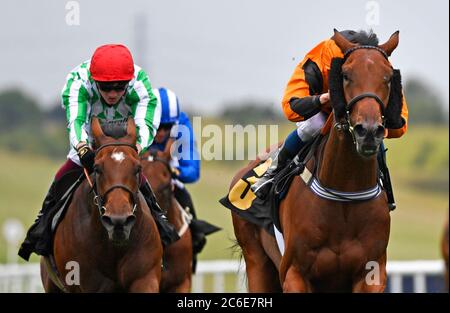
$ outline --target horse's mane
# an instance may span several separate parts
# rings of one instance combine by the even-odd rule
[[[353,43],[355,43],[361,45],[374,46],[378,46],[379,42],[377,35],[374,33],[372,29],[368,30],[370,31],[358,30],[360,31],[346,30],[342,31],[339,33],[345,37],[345,38]]]

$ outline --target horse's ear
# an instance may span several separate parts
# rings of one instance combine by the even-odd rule
[[[337,46],[341,49],[342,53],[344,53],[349,49],[355,46],[357,46],[357,44],[355,44],[346,39],[338,30],[334,29],[334,34],[332,38],[335,42]]]
[[[391,36],[388,41],[381,45],[379,45],[379,48],[386,52],[386,53],[389,57],[398,45],[399,41],[399,31],[395,31]]]
[[[134,141],[136,141],[136,125],[133,117],[128,117],[127,124],[127,136],[128,136]]]
[[[101,141],[106,137],[104,134],[98,118],[94,116],[91,121],[91,125],[92,133],[94,137],[96,143],[100,144]]]

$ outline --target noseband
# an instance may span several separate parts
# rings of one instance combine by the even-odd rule
[[[94,194],[94,203],[98,208],[100,216],[103,216],[108,209],[104,206],[106,197],[109,193],[115,189],[119,188],[124,190],[129,193],[132,197],[133,201],[133,205],[132,214],[134,214],[137,208],[138,200],[138,191],[134,192],[127,186],[122,184],[117,184],[113,185],[106,190],[103,195],[99,195],[97,191],[97,176],[94,171],[94,184],[91,184],[92,191]],[[131,148],[137,152],[137,149],[135,145],[125,143],[121,143],[115,142],[117,143],[108,143],[101,146],[95,151],[95,156],[99,155],[98,154],[103,148],[111,146],[127,146]],[[139,181],[138,184],[139,186]]]
[[[382,123],[383,127],[385,127],[385,110],[386,106],[379,96],[375,94],[370,92],[366,92],[361,94],[354,97],[346,104],[345,109],[345,114],[344,121],[336,122],[334,126],[337,130],[349,131],[352,137],[354,144],[356,144],[356,138],[354,132],[354,128],[350,121],[350,114],[355,104],[361,100],[365,98],[371,98],[375,100],[379,105],[381,113]],[[375,46],[362,45],[360,46],[356,46],[347,50],[344,54],[344,60],[342,64],[344,64],[348,58],[350,54],[356,50],[361,49],[371,49],[376,50],[384,56],[386,60],[388,60],[388,56],[385,51],[380,48]]]

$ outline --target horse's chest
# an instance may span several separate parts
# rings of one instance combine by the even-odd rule
[[[379,260],[386,248],[387,243],[381,242],[376,243],[370,240],[365,240],[364,235],[363,238],[355,238],[347,237],[337,241],[330,238],[314,248],[307,249],[304,255],[306,260],[304,269],[311,278],[324,279],[331,278],[337,282],[340,280],[340,276],[344,280],[357,274],[364,270],[369,262]]]

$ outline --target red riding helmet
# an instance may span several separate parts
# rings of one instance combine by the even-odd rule
[[[120,44],[109,44],[98,47],[95,51],[92,57],[90,67],[91,77],[96,81],[104,82],[117,81],[130,81],[134,76],[134,64],[132,56],[128,48]]]

